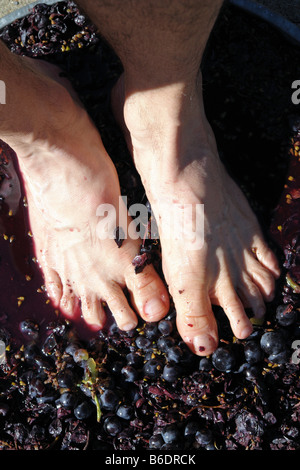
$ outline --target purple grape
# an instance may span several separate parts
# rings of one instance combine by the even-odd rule
[[[232,351],[224,347],[220,347],[216,349],[216,350],[212,355],[212,362],[215,368],[220,371],[224,372],[228,372],[230,371],[235,367],[236,361],[235,357]]]

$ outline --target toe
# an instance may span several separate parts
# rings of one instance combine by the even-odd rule
[[[263,297],[260,290],[254,282],[248,277],[246,277],[243,285],[236,290],[238,295],[242,302],[245,307],[252,310],[253,314],[256,318],[262,318],[265,314],[266,309]]]
[[[236,291],[232,285],[229,280],[222,283],[219,292],[217,295],[218,301],[221,306],[229,320],[233,333],[237,338],[242,339],[246,338],[252,333],[253,329],[252,325],[245,311],[243,304],[241,300],[238,296]]]
[[[118,326],[121,330],[128,331],[134,329],[137,325],[138,322],[137,317],[133,310],[130,307],[126,297],[122,289],[116,282],[111,282],[105,286],[102,291],[103,293],[103,298],[107,304]]]
[[[264,268],[265,268],[272,273],[276,280],[277,279],[278,279],[280,275],[280,269],[278,261],[275,255],[271,249],[269,248],[267,244],[261,241],[261,239],[254,243],[255,248],[254,251],[256,256],[258,260]]]
[[[274,295],[275,291],[275,279],[273,274],[267,269],[260,264],[256,259],[252,258],[248,264],[249,268],[248,272],[249,272],[252,280],[258,287],[265,301],[269,302],[269,301],[273,300]]]
[[[211,354],[216,348],[218,344],[217,324],[212,309],[211,304],[206,287],[192,282],[187,285],[183,285],[179,288],[173,289],[172,294],[177,313],[177,325],[178,331],[182,338],[194,353],[201,356],[205,356]]]
[[[46,267],[48,268],[42,268],[44,276],[46,290],[49,297],[52,301],[55,307],[58,307],[60,303],[63,293],[63,288],[62,283],[60,277],[57,272],[53,269]]]
[[[80,297],[81,303],[81,309],[83,318],[88,325],[94,326],[100,329],[104,327],[106,319],[105,311],[100,300],[96,296],[92,295],[83,295]]]
[[[69,288],[64,286],[63,293],[63,294],[60,301],[59,307],[63,314],[68,317],[72,319],[73,319],[77,311],[78,306],[79,302],[78,298],[77,298],[72,291],[71,293]]]
[[[153,322],[154,321],[158,321],[164,317],[168,313],[170,305],[169,304],[169,295],[163,282],[152,265],[148,265],[139,273],[135,273],[133,266],[128,269],[126,280],[126,284],[131,297],[131,302],[136,311],[144,320]]]

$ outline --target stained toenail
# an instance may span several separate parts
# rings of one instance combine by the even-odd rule
[[[215,349],[217,345],[215,340],[212,336],[208,335],[199,335],[201,336],[197,336],[193,339],[193,343],[195,350],[195,352],[205,353],[209,354]]]
[[[162,298],[155,297],[146,302],[144,309],[144,312],[147,316],[152,317],[156,316],[164,312],[165,308],[164,296],[160,297]]]
[[[96,324],[92,323],[94,324],[89,324],[89,328],[94,331],[95,331],[95,332],[100,330],[103,329],[103,325],[99,323],[100,324]]]

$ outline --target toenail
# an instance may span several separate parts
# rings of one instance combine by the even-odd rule
[[[156,316],[163,313],[165,309],[165,304],[163,295],[161,298],[155,297],[146,302],[144,309],[144,312],[147,316],[152,317]]]
[[[244,339],[248,337],[253,331],[253,330],[252,326],[248,326],[244,328],[241,333],[240,339]]]
[[[196,353],[200,352],[201,353],[206,354],[210,354],[216,347],[217,346],[216,341],[212,336],[208,335],[200,335],[202,336],[197,336],[193,339],[193,343],[195,350]]]
[[[95,332],[103,329],[103,325],[99,323],[100,324],[89,324],[89,328],[94,331],[95,331]]]
[[[137,325],[136,322],[129,322],[124,325],[123,324],[121,329],[125,331],[129,331],[135,329]]]

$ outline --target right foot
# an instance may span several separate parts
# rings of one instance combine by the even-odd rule
[[[277,260],[263,239],[259,225],[243,194],[226,172],[219,159],[213,133],[205,117],[201,88],[190,84],[172,83],[168,86],[156,87],[149,84],[139,90],[133,77],[125,77],[120,79],[113,93],[113,108],[123,128],[137,168],[139,172],[158,225],[160,236],[164,274],[176,307],[178,330],[184,340],[196,354],[207,355],[213,352],[218,344],[217,326],[212,309],[212,303],[222,306],[230,321],[233,332],[240,340],[245,338],[252,332],[252,325],[243,307],[251,307],[255,316],[263,317],[265,310],[264,301],[270,300],[274,292],[274,280],[279,274]],[[176,207],[187,204],[195,210],[197,204],[204,204],[204,228],[203,247],[194,250],[189,248],[189,239],[183,234],[179,239],[165,232],[168,219],[176,220]],[[120,103],[125,103],[122,108],[125,115],[120,114]]]
[[[26,104],[27,96],[22,93],[21,112],[25,115],[27,109],[36,114],[30,133],[23,132],[21,138],[18,133],[10,132],[6,141],[16,151],[28,202],[30,223],[35,242],[36,256],[43,272],[48,293],[53,302],[66,315],[73,318],[80,298],[82,314],[87,323],[101,329],[107,321],[103,304],[107,304],[120,328],[128,331],[137,325],[137,314],[150,321],[156,321],[165,316],[169,308],[169,296],[162,281],[151,265],[147,265],[142,273],[136,274],[132,262],[140,247],[140,240],[125,239],[120,249],[113,239],[101,240],[97,234],[99,219],[97,208],[102,204],[113,204],[118,215],[119,208],[127,216],[127,211],[119,199],[119,184],[115,167],[106,152],[99,135],[86,113],[59,82],[57,69],[37,60],[24,58],[24,79],[28,79],[29,89],[35,92]],[[128,292],[129,299],[125,296],[124,289]]]

